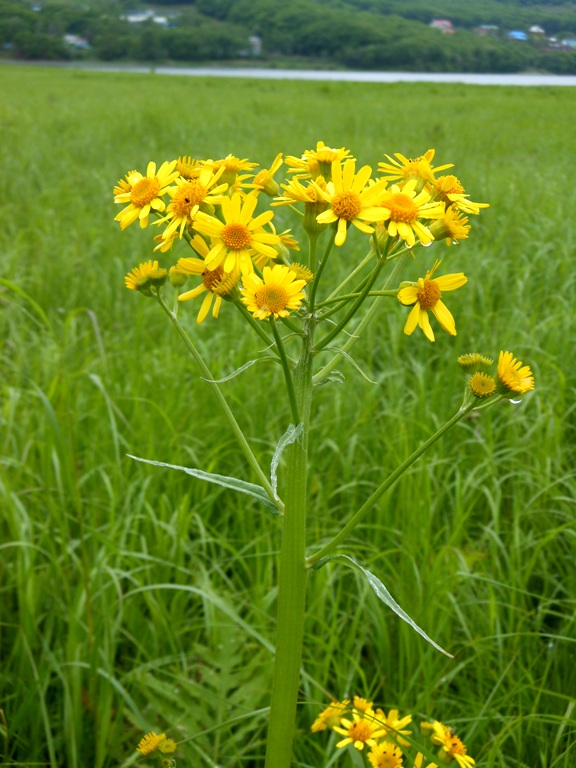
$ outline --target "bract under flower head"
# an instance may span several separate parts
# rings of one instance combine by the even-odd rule
[[[521,395],[534,389],[534,377],[530,367],[517,360],[511,352],[500,351],[497,367],[498,376],[501,387],[501,392],[509,394],[511,393]]]
[[[156,163],[149,162],[145,176],[137,171],[132,171],[127,174],[125,182],[120,181],[115,188],[115,195],[114,202],[120,204],[129,203],[115,218],[123,229],[139,219],[141,228],[146,228],[151,210],[162,212],[165,208],[165,204],[162,198],[168,187],[178,176],[178,171],[175,171],[176,161],[164,162],[156,173]]]
[[[266,211],[255,218],[253,216],[257,203],[258,193],[252,192],[242,199],[239,193],[234,193],[231,198],[223,197],[221,203],[221,210],[224,221],[199,211],[196,215],[194,225],[196,231],[209,237],[211,241],[211,248],[206,257],[206,267],[212,270],[221,265],[227,274],[239,268],[244,276],[254,271],[252,257],[276,258],[277,252],[275,248],[281,241],[280,237],[263,229],[264,225],[271,221],[274,215],[273,211]]]
[[[398,300],[405,305],[415,304],[408,317],[404,330],[404,334],[411,335],[418,325],[421,328],[428,339],[433,342],[435,338],[429,320],[428,311],[432,312],[444,330],[451,335],[456,335],[455,322],[453,316],[441,300],[442,292],[453,290],[461,287],[468,281],[463,273],[448,274],[437,278],[432,277],[441,262],[437,261],[432,270],[428,271],[425,277],[419,279],[417,283],[404,284],[398,293]]]
[[[355,174],[355,160],[349,159],[342,164],[336,160],[332,165],[332,181],[328,182],[324,188],[314,183],[318,196],[329,204],[329,208],[315,218],[319,224],[337,224],[337,230],[334,242],[337,247],[345,243],[348,227],[352,224],[365,234],[373,234],[374,228],[365,222],[383,221],[388,215],[388,211],[380,206],[386,186],[385,180],[369,185],[372,170],[370,166],[364,166]]]
[[[275,197],[279,192],[279,187],[277,183],[274,179],[274,176],[282,165],[283,161],[283,154],[279,153],[276,157],[271,166],[270,169],[263,169],[256,174],[252,183],[247,185],[249,188],[253,188],[271,197]]]
[[[291,310],[298,310],[305,295],[302,289],[306,285],[306,281],[296,277],[296,273],[284,265],[277,264],[272,267],[264,267],[262,279],[253,272],[244,277],[244,286],[241,291],[244,295],[242,300],[254,317],[263,320],[271,316],[276,317],[287,317]]]

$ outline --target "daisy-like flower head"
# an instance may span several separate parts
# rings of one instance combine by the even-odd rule
[[[400,153],[395,153],[393,158],[386,154],[387,162],[382,162],[378,164],[379,170],[387,181],[407,181],[414,180],[418,191],[422,189],[426,183],[430,183],[434,181],[435,173],[453,167],[449,164],[433,168],[432,163],[435,153],[435,149],[430,149],[423,155],[413,159],[408,158]]]
[[[496,392],[496,380],[491,376],[481,372],[476,372],[470,377],[469,384],[470,389],[475,396],[479,398],[483,398],[488,397]]]
[[[286,156],[286,165],[289,166],[289,173],[295,173],[301,178],[314,178],[319,175],[328,181],[331,177],[333,162],[340,162],[349,156],[349,150],[342,148],[332,148],[325,145],[323,141],[318,141],[315,150],[305,150],[301,158],[290,156]]]
[[[241,159],[230,154],[224,158],[214,161],[209,160],[205,161],[205,165],[216,171],[220,168],[224,168],[220,183],[227,183],[230,189],[238,189],[246,179],[250,178],[250,173],[239,175],[241,171],[251,171],[259,164],[254,162],[250,162],[247,158]]]
[[[186,226],[193,225],[194,217],[199,209],[207,211],[207,206],[220,203],[222,193],[226,191],[228,185],[224,183],[216,185],[224,171],[223,167],[214,172],[209,168],[203,168],[195,179],[178,178],[175,186],[171,187],[166,190],[172,199],[166,210],[166,215],[156,223],[160,225],[164,223],[170,222],[163,233],[164,240],[171,240],[177,233],[181,239]],[[213,212],[212,208],[208,211]]]
[[[254,272],[245,276],[242,291],[244,295],[242,300],[254,317],[263,320],[271,316],[276,317],[285,317],[289,315],[291,310],[298,310],[305,295],[302,289],[306,284],[305,280],[297,279],[296,274],[284,265],[277,264],[272,267],[264,267],[262,279]]]
[[[196,160],[187,155],[178,157],[176,168],[180,176],[185,179],[192,179],[198,176],[203,166],[203,162],[200,160]]]
[[[337,160],[332,165],[332,181],[327,183],[325,189],[315,183],[317,194],[329,204],[329,208],[316,217],[318,224],[336,224],[335,245],[340,246],[344,244],[348,228],[351,223],[364,233],[373,234],[374,228],[365,222],[383,221],[391,213],[381,205],[387,183],[383,180],[369,185],[372,170],[370,166],[364,166],[355,174],[355,160],[347,159],[343,165]]]
[[[322,176],[318,176],[313,183],[302,184],[299,178],[293,178],[286,184],[281,185],[284,192],[283,196],[276,197],[271,206],[292,205],[303,202],[305,207],[303,225],[304,230],[311,235],[316,235],[327,226],[317,223],[317,216],[329,207],[321,192],[326,192],[326,181]]]
[[[342,717],[348,709],[350,704],[349,700],[340,701],[332,701],[329,706],[320,713],[310,728],[312,732],[319,732],[335,726],[339,724]]]
[[[448,763],[455,759],[461,768],[470,768],[475,765],[475,760],[467,754],[467,749],[460,739],[455,735],[455,731],[437,720],[431,724],[423,723],[422,727],[431,731],[430,736],[432,743],[441,747],[438,756],[443,762]]]
[[[389,742],[376,745],[372,747],[371,751],[368,755],[369,761],[374,768],[401,768],[403,765],[403,754],[400,748]]]
[[[143,737],[135,750],[142,755],[146,755],[156,751],[166,739],[166,734],[157,734],[154,732],[150,732]]]
[[[334,731],[346,737],[336,744],[336,748],[342,748],[351,743],[357,750],[363,750],[365,745],[374,747],[380,738],[385,735],[385,732],[380,726],[373,716],[366,716],[362,713],[356,711],[352,713],[352,720],[345,718],[341,718],[341,725],[332,727]]]
[[[279,235],[264,231],[264,225],[272,220],[274,213],[269,210],[254,218],[253,214],[257,205],[258,193],[254,191],[248,194],[243,201],[239,193],[234,193],[231,198],[223,197],[221,203],[221,210],[224,222],[199,210],[195,217],[194,228],[197,232],[210,237],[212,246],[206,257],[206,267],[212,271],[221,265],[227,274],[239,268],[244,276],[254,271],[252,257],[261,257],[273,259],[278,255],[275,246],[281,242]]]
[[[206,292],[205,296],[197,316],[197,323],[201,324],[207,316],[212,307],[212,317],[218,318],[223,297],[231,293],[237,284],[240,274],[239,268],[226,275],[221,265],[212,270],[207,269],[204,259],[189,257],[179,259],[177,265],[178,269],[188,275],[201,276],[202,280],[201,284],[195,288],[179,295],[178,301],[187,301],[195,298]],[[196,235],[191,242],[192,247],[200,254],[205,257],[209,250],[201,236]]]
[[[271,197],[277,196],[280,190],[278,185],[274,178],[274,176],[283,164],[283,154],[279,153],[276,157],[271,166],[270,169],[261,169],[255,176],[252,183],[247,185],[249,188],[253,188]]]
[[[177,748],[176,742],[172,739],[165,738],[159,745],[158,750],[163,754],[172,754]]]
[[[477,353],[467,353],[458,357],[457,361],[465,373],[472,374],[478,372],[489,370],[493,364],[493,360]]]
[[[398,710],[392,708],[387,715],[382,709],[377,709],[375,715],[379,726],[385,730],[386,734],[386,740],[402,746],[408,746],[410,742],[402,738],[403,735],[410,735],[413,731],[405,729],[412,721],[412,716],[408,715],[402,718],[398,718]]]
[[[435,199],[445,202],[447,206],[453,206],[458,210],[468,214],[478,215],[481,208],[486,208],[490,205],[486,203],[475,203],[469,200],[468,195],[464,194],[464,189],[461,183],[457,177],[453,175],[447,175],[436,178],[432,185],[432,194]]]
[[[385,212],[382,227],[390,237],[394,238],[398,236],[410,247],[414,246],[417,236],[422,244],[431,243],[434,239],[433,234],[420,220],[439,219],[443,217],[445,208],[443,203],[431,201],[429,193],[425,190],[417,191],[417,183],[415,179],[411,179],[402,186],[393,184],[380,201]]]
[[[435,241],[445,239],[447,245],[457,244],[460,241],[468,238],[468,234],[471,228],[466,217],[462,215],[456,206],[449,206],[445,211],[443,217],[432,222],[428,227]]]
[[[150,297],[151,293],[150,289],[153,286],[157,287],[165,283],[168,274],[167,270],[159,267],[158,261],[149,261],[142,263],[125,276],[125,285],[127,289],[138,291]]]
[[[354,709],[360,712],[373,714],[373,701],[368,701],[364,698],[358,696],[354,696],[353,703]]]
[[[455,322],[453,316],[441,300],[442,292],[453,290],[461,287],[468,281],[463,273],[455,273],[433,278],[434,273],[440,264],[438,260],[432,269],[426,273],[425,278],[419,278],[418,283],[403,283],[398,293],[398,300],[405,305],[414,305],[408,317],[404,330],[405,335],[411,335],[418,325],[421,328],[428,339],[433,342],[435,339],[427,312],[432,312],[444,330],[451,335],[456,335]]]
[[[501,351],[499,357],[497,365],[497,370],[501,393],[507,395],[522,395],[534,389],[534,377],[530,367],[513,357],[513,353]]]
[[[179,173],[175,169],[176,161],[163,163],[156,173],[156,163],[149,162],[145,176],[137,171],[132,171],[127,174],[125,181],[119,181],[114,190],[115,194],[114,203],[128,204],[115,218],[120,224],[122,230],[139,219],[141,228],[146,228],[151,210],[162,212],[165,208],[165,203],[162,197],[171,183],[178,177]]]
[[[292,271],[296,274],[296,278],[304,280],[306,284],[310,283],[313,280],[314,276],[311,270],[306,266],[302,264],[297,262],[293,262],[289,267],[290,271]]]

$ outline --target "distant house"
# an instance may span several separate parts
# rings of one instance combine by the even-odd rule
[[[497,25],[483,24],[476,29],[477,34],[481,36],[496,36],[499,32],[499,28]]]
[[[125,15],[120,18],[131,23],[141,23],[150,20],[164,27],[168,27],[170,23],[169,19],[165,16],[158,15],[152,10],[145,10],[141,11],[130,11]]]
[[[534,36],[537,37],[542,37],[546,34],[543,28],[537,25],[532,25],[529,30],[529,34]]]
[[[75,50],[86,50],[90,49],[90,45],[86,39],[78,35],[72,34],[65,34],[64,39],[65,43],[71,48]]]
[[[565,38],[561,40],[561,45],[568,49],[576,49],[576,38]]]
[[[435,19],[430,23],[430,27],[440,30],[443,34],[454,34],[454,29],[452,24],[450,20]]]
[[[507,36],[510,40],[527,41],[529,36],[523,31],[518,30],[514,30],[509,32]]]

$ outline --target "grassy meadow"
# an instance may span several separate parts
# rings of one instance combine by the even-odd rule
[[[473,350],[492,357],[509,348],[535,372],[536,388],[517,405],[503,403],[459,424],[407,473],[354,533],[344,549],[379,576],[399,603],[454,659],[446,659],[392,614],[354,572],[330,565],[310,575],[301,700],[293,765],[303,768],[352,765],[348,750],[334,750],[335,736],[310,733],[310,724],[330,699],[360,694],[381,706],[454,725],[480,768],[573,768],[576,763],[576,472],[575,468],[576,280],[576,92],[570,88],[513,88],[459,85],[307,83],[69,71],[1,66],[0,133],[0,765],[107,768],[135,763],[135,746],[146,731],[164,732],[178,741],[177,766],[261,767],[263,760],[274,636],[276,560],[281,530],[279,520],[243,497],[178,473],[134,462],[128,454],[255,480],[184,347],[155,303],[123,288],[124,274],[153,255],[150,230],[119,229],[111,188],[130,170],[184,155],[218,158],[231,153],[268,167],[278,151],[297,156],[321,139],[376,168],[386,152],[417,156],[434,146],[436,165],[452,162],[471,199],[492,205],[472,220],[471,238],[458,246],[423,249],[405,277],[416,279],[442,254],[447,272],[465,271],[470,282],[446,301],[457,320],[456,338],[437,330],[436,343],[402,333],[407,309],[387,301],[352,354],[372,384],[344,361],[344,382],[319,388],[314,407],[309,542],[327,541],[392,469],[460,406],[463,383],[456,356]],[[256,364],[223,388],[264,467],[289,421],[279,369]],[[218,378],[258,356],[262,343],[230,308],[196,326],[197,301],[182,305],[180,315]],[[295,224],[290,210],[278,209],[278,231]],[[361,259],[366,245],[358,234],[346,253]]]

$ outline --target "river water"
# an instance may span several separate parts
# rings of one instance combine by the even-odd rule
[[[417,82],[426,83],[462,83],[474,85],[507,86],[576,86],[576,75],[512,74],[435,73],[389,72],[269,69],[255,68],[147,66],[70,62],[25,63],[33,66],[53,66],[94,71],[113,72],[146,73],[161,75],[269,79],[379,83]]]

